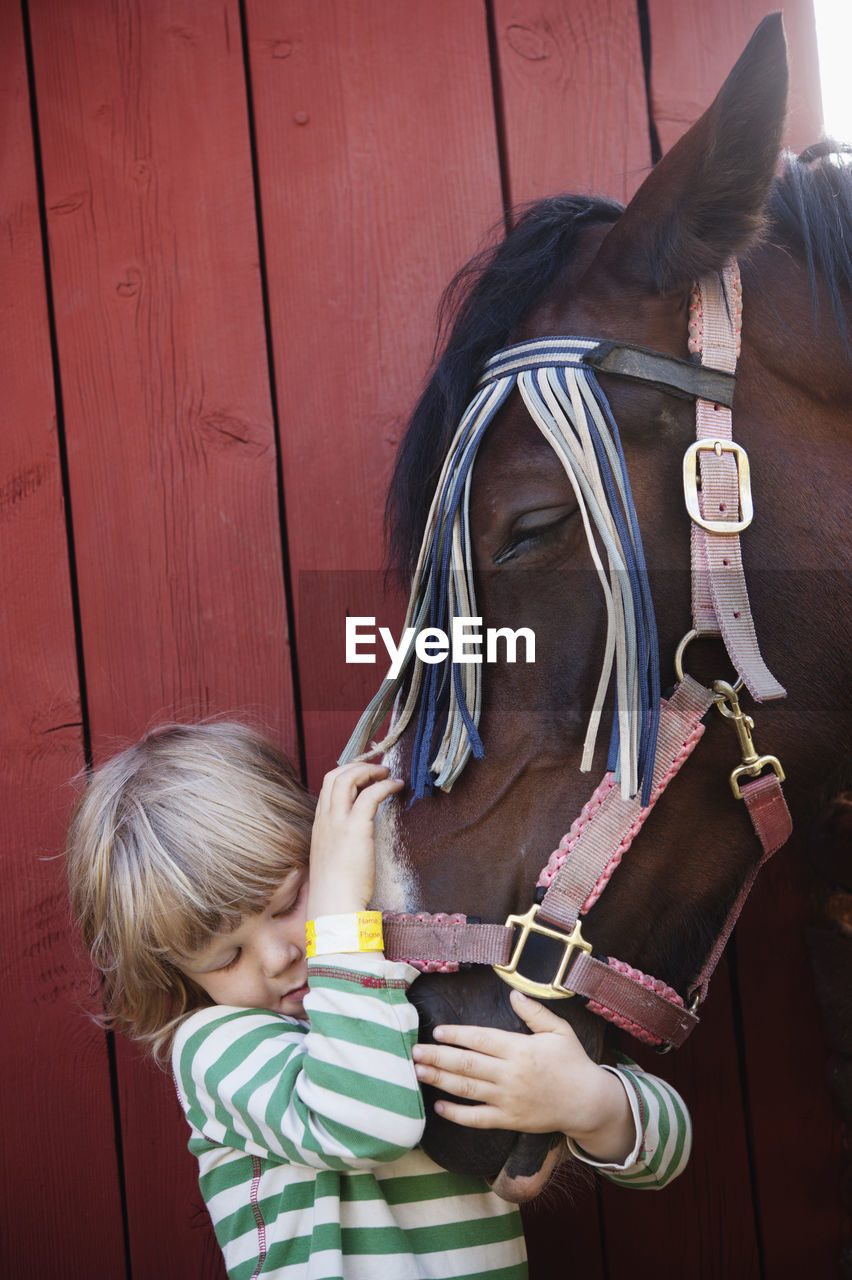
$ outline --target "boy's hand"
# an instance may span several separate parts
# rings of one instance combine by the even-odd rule
[[[510,998],[514,1009],[534,1034],[528,1035],[491,1028],[448,1025],[436,1028],[434,1034],[440,1045],[416,1045],[413,1052],[419,1080],[478,1105],[439,1100],[434,1109],[445,1118],[467,1127],[498,1128],[524,1132],[565,1132],[595,1159],[621,1164],[635,1145],[635,1127],[624,1087],[615,1075],[590,1060],[569,1024],[544,1006],[513,989]]]
[[[365,909],[373,893],[375,873],[374,820],[379,803],[404,786],[403,781],[390,778],[384,765],[366,762],[355,762],[338,767],[326,775],[319,795],[312,834],[307,911],[309,920],[325,914],[346,913]]]

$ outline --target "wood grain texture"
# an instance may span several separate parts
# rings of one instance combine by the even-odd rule
[[[691,5],[688,18],[678,0],[648,0],[652,52],[651,91],[653,117],[664,154],[712,101],[727,74],[762,18],[774,8],[763,0],[719,0],[711,6]],[[784,144],[797,152],[817,140],[822,130],[818,62],[812,0],[790,0],[782,6],[790,59],[790,107]]]
[[[0,1060],[4,1093],[0,1220],[0,1272],[7,1276],[39,1275],[71,1280],[75,1257],[86,1256],[92,1274],[122,1277],[124,1253],[106,1043],[89,1017],[92,976],[71,938],[61,850],[72,794],[69,781],[85,764],[42,251],[23,36],[17,6],[0,6],[0,272],[4,285],[0,322],[0,380],[4,405],[0,470],[0,650],[3,654],[3,679],[0,685],[0,811],[3,825],[0,954],[3,1002]]]
[[[651,164],[640,34],[634,0],[574,0],[570,5],[557,0],[494,0],[494,19],[505,136],[506,178],[510,204],[518,204],[563,191],[596,194],[626,201],[639,185]]]
[[[31,5],[36,86],[40,118],[59,355],[67,427],[72,515],[78,560],[84,650],[96,762],[158,721],[226,712],[251,715],[294,751],[297,741],[288,659],[275,443],[269,387],[238,4],[227,3],[213,11],[201,0],[170,4],[44,3]],[[168,1081],[141,1069],[130,1047],[121,1042],[118,1055],[131,1250],[135,1280],[172,1274],[213,1277],[223,1273],[206,1214],[199,1214],[194,1162],[179,1157],[188,1135]]]
[[[32,11],[36,82],[44,142],[44,166],[59,352],[67,428],[72,507],[79,564],[85,657],[90,673],[90,707],[96,758],[111,750],[117,735],[136,735],[157,719],[235,711],[259,715],[293,752],[297,739],[289,677],[274,437],[269,389],[238,6],[225,3],[215,16],[202,0],[160,5],[38,1]]]
[[[383,564],[382,519],[387,484],[398,441],[431,359],[437,302],[446,283],[500,216],[500,189],[483,6],[466,0],[342,3],[324,0],[309,5],[285,0],[248,0],[247,9],[262,207],[280,423],[290,562],[298,603],[300,575],[311,572],[376,574]],[[298,613],[297,644],[301,667],[309,775],[314,786],[337,757],[357,719],[346,685],[364,672],[345,669],[343,641],[347,600],[366,590],[366,578],[343,596],[330,578],[324,598],[312,582],[314,609]],[[319,709],[313,681],[342,678],[340,712]],[[357,612],[373,615],[375,599],[371,592]]]
[[[767,1276],[783,1276],[807,1273],[839,1278],[841,1242],[848,1241],[848,1223],[841,1202],[841,1127],[828,1090],[828,1047],[818,1011],[805,936],[809,921],[809,890],[805,833],[798,833],[765,869],[737,927],[735,950],[748,1070],[747,1093],[753,1138],[756,1202],[762,1225]]]

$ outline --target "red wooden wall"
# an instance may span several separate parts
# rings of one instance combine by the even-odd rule
[[[441,287],[500,220],[503,206],[565,188],[630,197],[653,156],[636,0],[186,0],[1,0],[0,5],[0,252],[3,264],[0,358],[4,404],[0,515],[3,530],[2,913],[4,1158],[0,1219],[0,1275],[60,1279],[211,1280],[222,1275],[171,1085],[126,1042],[103,1036],[85,1016],[94,982],[69,932],[60,853],[74,775],[161,720],[228,712],[252,715],[301,760],[314,786],[344,743],[375,670],[344,667],[343,620],[347,611],[394,617],[395,602],[382,600],[381,506],[395,447],[429,362]],[[802,957],[804,893],[795,859],[785,857],[765,877],[694,1044],[660,1065],[686,1093],[696,1117],[696,1156],[681,1183],[659,1198],[602,1189],[528,1214],[533,1277],[582,1268],[587,1277],[761,1277],[831,1276],[842,1233],[822,1039]],[[647,0],[653,121],[664,150],[706,104],[764,11],[758,0],[719,0],[706,12],[689,0]],[[786,5],[795,83],[789,142],[801,147],[819,135],[811,0]],[[768,967],[782,978],[767,992]]]

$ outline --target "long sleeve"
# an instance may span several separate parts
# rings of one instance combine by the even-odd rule
[[[420,1141],[424,1120],[423,1103],[410,1055],[417,1031],[417,1016],[405,995],[415,972],[406,965],[390,962],[380,955],[360,954],[319,958],[309,961],[309,994],[305,1001],[310,1027],[269,1011],[218,1006],[195,1012],[179,1029],[173,1052],[173,1066],[179,1096],[194,1133],[189,1146],[198,1154],[210,1143],[264,1159],[330,1170],[362,1169],[397,1159]]]
[[[596,1169],[609,1180],[619,1185],[636,1189],[662,1189],[682,1172],[688,1162],[692,1144],[692,1128],[688,1111],[681,1097],[670,1084],[646,1072],[627,1058],[623,1058],[617,1067],[606,1067],[622,1081],[636,1126],[636,1139],[633,1149],[622,1164],[615,1164],[598,1161],[584,1152],[569,1137],[568,1146],[575,1157]]]

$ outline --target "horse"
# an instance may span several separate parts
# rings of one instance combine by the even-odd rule
[[[481,692],[464,693],[457,670],[435,685],[437,705],[459,702],[467,744],[455,772],[429,754],[442,731],[410,666],[398,687],[386,686],[347,750],[362,752],[393,698],[414,710],[402,732],[385,740],[388,763],[412,788],[386,805],[379,825],[376,904],[392,914],[453,913],[498,925],[529,908],[541,864],[587,813],[589,789],[578,764],[644,810],[645,824],[602,892],[583,913],[582,933],[595,957],[614,957],[676,997],[685,1020],[695,1014],[696,977],[724,942],[742,891],[764,857],[743,808],[726,786],[736,748],[753,742],[738,682],[719,641],[681,645],[690,628],[690,529],[698,523],[696,468],[709,475],[713,443],[692,464],[692,506],[683,504],[683,455],[695,433],[696,402],[718,411],[732,383],[691,385],[689,368],[713,373],[689,355],[695,281],[725,281],[734,257],[739,262],[744,313],[733,400],[734,507],[747,505],[740,453],[747,453],[755,480],[757,516],[742,538],[754,625],[772,688],[755,714],[758,735],[783,765],[796,842],[814,821],[815,800],[825,780],[820,743],[848,741],[849,688],[842,669],[849,599],[834,588],[844,548],[845,421],[852,392],[850,308],[852,180],[825,147],[780,162],[787,84],[786,44],[780,14],[763,20],[708,110],[651,171],[626,208],[602,198],[562,195],[527,208],[502,242],[462,271],[448,294],[457,307],[444,348],[400,448],[389,499],[395,561],[422,586],[421,543],[456,428],[499,352],[534,350],[542,338],[586,335],[594,345],[600,401],[622,447],[642,544],[635,538],[640,617],[633,617],[634,651],[622,663],[645,680],[645,691],[601,694],[600,669],[611,613],[585,520],[589,503],[533,417],[539,407],[515,385],[499,403],[466,473],[467,538],[477,616],[491,629],[528,627],[536,636],[536,661],[483,665]],[[423,1147],[440,1165],[488,1177],[499,1194],[519,1202],[536,1195],[565,1153],[558,1136],[482,1132],[442,1122],[430,1105]],[[500,967],[461,964],[454,972],[424,972],[411,989],[424,1039],[439,1022],[471,1023],[523,1030],[510,1006],[506,959]],[[648,813],[655,707],[671,701],[685,666],[711,693],[706,733],[664,796]],[[615,1029],[593,1000],[555,990],[550,977],[565,940],[534,940],[523,960],[528,982],[569,1022],[596,1061],[612,1060]],[[616,723],[609,745],[583,743],[592,704]],[[721,311],[731,326],[737,298],[720,287]],[[435,621],[422,600],[413,621]],[[637,358],[639,377],[617,364]],[[623,751],[613,779],[613,742]],[[464,587],[455,587],[459,614],[464,612]]]

